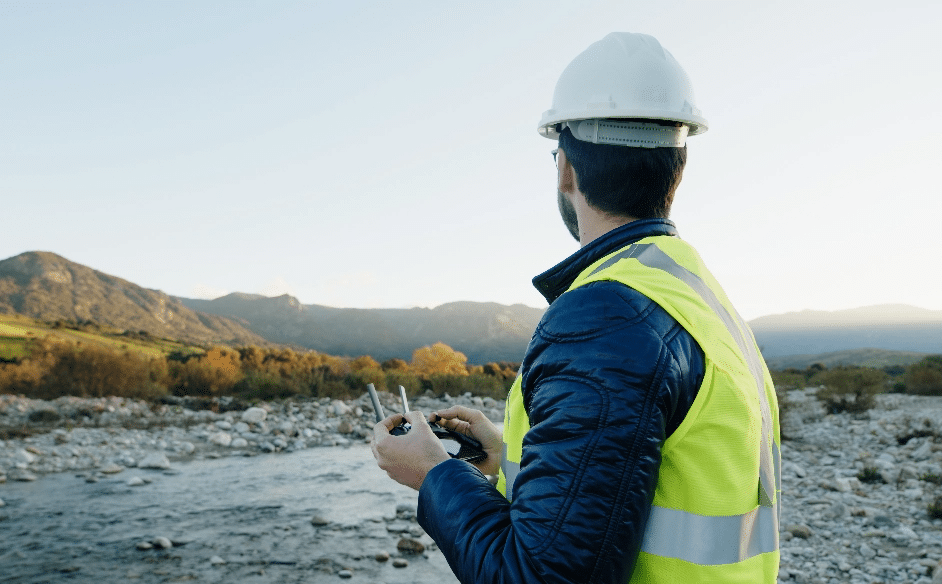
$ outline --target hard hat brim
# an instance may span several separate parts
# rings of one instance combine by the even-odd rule
[[[613,110],[603,111],[596,110],[591,113],[584,111],[557,112],[551,109],[544,113],[538,127],[539,133],[548,139],[558,139],[559,134],[556,130],[556,126],[563,122],[597,119],[613,119],[622,120],[641,119],[670,121],[682,123],[689,127],[688,136],[701,134],[707,131],[709,127],[705,118],[691,114],[679,114],[666,112],[662,109],[653,109],[649,110],[633,109],[626,111]]]

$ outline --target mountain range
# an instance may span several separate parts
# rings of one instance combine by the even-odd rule
[[[391,358],[410,359],[414,349],[441,341],[467,355],[471,364],[520,360],[544,310],[518,304],[510,306],[495,303],[453,302],[433,308],[389,309],[336,308],[302,303],[290,295],[275,297],[235,293],[211,300],[174,297],[70,261],[51,252],[28,252],[0,261],[0,313],[16,313],[46,321],[92,321],[128,331],[145,331],[157,336],[205,344],[218,343],[234,345],[287,345],[342,356],[369,355],[380,361]],[[781,362],[793,366],[812,361],[823,352],[835,363],[851,361],[843,352],[857,353],[855,359],[878,359],[862,350],[881,350],[880,362],[913,362],[928,353],[942,353],[942,313],[903,305],[883,305],[842,311],[802,311],[758,318],[749,323],[769,364]]]

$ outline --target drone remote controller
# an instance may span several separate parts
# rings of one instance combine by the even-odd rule
[[[477,462],[485,459],[487,455],[480,442],[473,438],[440,426],[432,422],[428,423],[433,432],[442,442],[446,450],[451,457],[470,462]],[[373,405],[376,421],[379,422],[386,418],[373,384],[368,384],[367,388]],[[404,420],[403,423],[390,430],[390,434],[396,436],[403,435],[409,432],[413,426]],[[409,408],[404,387],[400,385],[399,390],[401,400],[403,405],[403,413],[409,413]]]

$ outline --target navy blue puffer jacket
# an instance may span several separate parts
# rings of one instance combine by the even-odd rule
[[[532,337],[521,370],[524,401],[531,428],[524,438],[521,468],[513,488],[513,503],[509,503],[474,466],[454,459],[441,463],[428,474],[419,492],[418,522],[435,541],[462,583],[627,582],[635,564],[654,493],[664,440],[680,425],[696,395],[704,374],[704,354],[692,337],[663,309],[640,293],[617,282],[596,282],[562,294],[580,272],[597,259],[650,235],[677,235],[672,222],[665,220],[642,220],[611,231],[533,281],[551,304]]]

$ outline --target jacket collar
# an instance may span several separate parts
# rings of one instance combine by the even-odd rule
[[[667,219],[645,219],[632,222],[612,230],[591,242],[552,268],[533,278],[532,283],[550,304],[566,291],[578,275],[591,264],[611,253],[647,237],[660,235],[679,236],[674,223]]]

